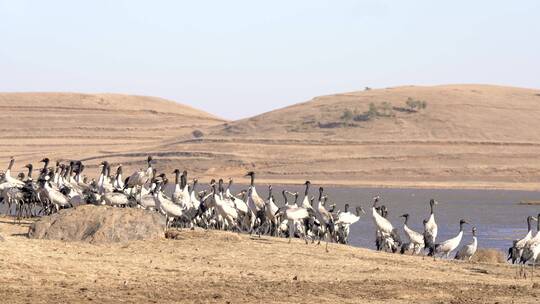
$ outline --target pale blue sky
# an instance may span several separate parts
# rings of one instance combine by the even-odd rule
[[[110,1],[53,1],[0,0],[0,91],[41,91],[112,92],[159,96],[191,105],[230,119],[241,118],[306,100],[319,95],[362,89],[366,86],[383,87],[410,84],[484,83],[540,88],[540,1],[383,1],[310,0],[268,1]]]

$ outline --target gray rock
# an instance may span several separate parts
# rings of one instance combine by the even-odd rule
[[[81,205],[75,208],[65,209],[57,213],[50,216],[44,216],[30,226],[28,236],[37,239],[49,239],[69,241],[79,241],[93,243],[123,242],[135,240],[146,240],[164,238],[165,219],[157,213],[135,208],[115,208],[107,206]]]

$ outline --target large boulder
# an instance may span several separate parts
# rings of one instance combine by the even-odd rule
[[[31,225],[28,234],[30,238],[43,239],[49,239],[69,241],[79,241],[95,243],[122,242],[136,240],[143,240],[163,238],[164,234],[165,222],[164,218],[157,213],[139,209],[129,208],[115,208],[107,206],[82,205],[77,207],[63,210],[50,216],[45,216],[40,219]]]

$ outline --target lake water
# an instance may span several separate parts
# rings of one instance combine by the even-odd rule
[[[375,230],[371,215],[372,198],[378,194],[382,197],[380,204],[386,205],[389,211],[388,218],[400,232],[402,239],[406,239],[403,232],[403,218],[398,217],[405,213],[410,214],[408,226],[419,232],[423,231],[422,221],[429,216],[429,201],[432,197],[440,203],[435,206],[436,219],[439,227],[438,241],[443,241],[456,235],[459,229],[459,219],[465,219],[477,228],[479,247],[500,249],[505,250],[512,245],[512,240],[523,237],[527,231],[526,217],[530,215],[535,216],[540,212],[540,206],[518,205],[520,200],[540,200],[540,192],[524,191],[490,190],[461,190],[427,189],[344,188],[334,187],[326,187],[325,192],[329,197],[329,203],[335,203],[342,211],[345,203],[349,203],[352,211],[359,204],[365,209],[367,214],[351,227],[350,238],[350,245],[374,249]],[[282,186],[275,185],[274,190],[274,196],[280,205],[284,204],[281,194]],[[471,235],[471,226],[466,225],[464,237],[462,243],[470,243]],[[299,186],[286,186],[287,190],[300,192],[299,203],[303,197],[304,188]],[[267,189],[261,185],[257,187],[259,195],[263,198],[267,198]],[[317,201],[318,187],[313,186],[309,194],[315,196]],[[536,221],[534,227],[536,231]]]

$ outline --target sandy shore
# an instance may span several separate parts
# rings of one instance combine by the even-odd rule
[[[0,232],[7,241],[0,243],[1,269],[0,276],[0,298],[2,303],[211,303],[447,303],[538,303],[540,296],[540,278],[516,279],[516,267],[503,264],[463,263],[381,253],[363,249],[331,244],[329,253],[325,252],[324,246],[308,245],[296,240],[290,244],[285,240],[266,237],[259,239],[227,232],[205,231],[185,231],[181,240],[138,241],[124,244],[102,245],[26,239],[27,224],[14,225],[10,218],[0,218]]]

